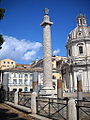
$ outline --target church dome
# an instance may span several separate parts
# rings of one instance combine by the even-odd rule
[[[80,14],[77,18],[77,27],[69,33],[68,40],[69,41],[73,40],[74,39],[80,39],[81,38],[82,39],[84,37],[90,37],[90,27],[87,26],[86,21],[86,17],[84,15]]]

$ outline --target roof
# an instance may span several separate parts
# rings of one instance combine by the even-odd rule
[[[79,38],[79,39],[85,37],[90,37],[90,27],[88,26],[78,26],[75,28],[69,33],[68,40],[71,41],[71,40]]]
[[[11,68],[3,70],[1,71],[13,72],[14,71],[18,71],[23,72],[21,71],[26,72],[43,72],[43,69],[39,67],[35,67],[37,68]]]
[[[3,61],[10,60],[8,61],[12,61],[16,62],[13,60],[8,58],[6,59],[0,61],[0,62]]]
[[[19,65],[24,66],[32,66],[29,64],[16,64],[17,66],[21,66]]]
[[[29,64],[16,64],[16,68],[30,68],[32,66]]]

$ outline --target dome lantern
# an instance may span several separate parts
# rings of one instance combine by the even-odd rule
[[[86,16],[85,16],[82,14],[80,14],[77,18],[77,25],[80,26],[87,26],[86,20]]]

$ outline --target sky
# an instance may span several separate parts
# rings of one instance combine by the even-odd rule
[[[0,34],[2,34],[5,41],[3,45],[2,44],[2,48],[0,51],[0,60],[4,59],[9,58],[16,61],[17,63],[22,64],[30,64],[32,61],[43,58],[43,49],[42,45],[43,41],[43,29],[40,25],[41,21],[42,22],[44,14],[44,9],[47,8],[49,9],[49,14],[50,18],[53,23],[53,24],[51,27],[51,39],[52,51],[52,55],[66,56],[66,50],[65,46],[67,41],[67,38],[71,30],[73,30],[77,25],[76,17],[81,13],[82,13],[86,16],[88,27],[90,24],[90,0],[1,0],[0,6],[1,8],[5,8],[6,10],[4,18],[0,22]]]

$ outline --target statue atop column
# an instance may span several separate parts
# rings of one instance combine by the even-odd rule
[[[46,7],[44,11],[46,16],[47,14],[48,16],[49,11],[48,7],[47,9]]]

